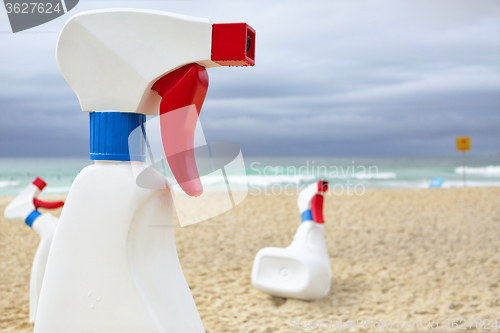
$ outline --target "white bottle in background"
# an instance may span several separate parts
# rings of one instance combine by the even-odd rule
[[[17,225],[25,224],[31,227],[40,237],[40,241],[33,262],[30,280],[30,298],[29,321],[34,322],[35,320],[39,297],[48,256],[58,219],[49,213],[41,214],[36,210],[40,207],[51,209],[59,208],[65,203],[61,202],[44,202],[38,199],[39,194],[45,188],[46,184],[41,178],[36,178],[33,183],[27,186],[6,208],[4,212],[4,217],[11,223]]]
[[[91,157],[96,163],[81,170],[71,187],[55,234],[46,269],[35,325],[35,333],[184,332],[205,332],[180,264],[175,247],[172,193],[166,178],[143,162],[146,152],[143,131],[133,131],[144,126],[146,115],[170,115],[167,121],[160,118],[163,146],[172,171],[182,189],[189,195],[198,196],[202,190],[192,150],[195,126],[208,86],[208,77],[205,68],[226,65],[253,66],[255,32],[245,24],[213,24],[208,20],[161,12],[129,9],[113,10],[108,9],[80,13],[69,20],[60,34],[57,47],[57,61],[62,74],[78,96],[82,110],[89,112],[91,132]],[[225,58],[224,51],[236,45],[237,57]],[[228,30],[237,33],[235,38],[227,38]],[[219,54],[221,42],[226,47]]]
[[[269,247],[261,249],[257,254],[254,261],[252,272],[252,283],[255,288],[271,295],[286,298],[295,298],[305,300],[313,300],[326,296],[330,290],[331,280],[331,267],[325,241],[323,213],[323,194],[328,188],[328,182],[320,180],[316,183],[310,185],[299,194],[298,207],[302,217],[302,222],[297,230],[291,245],[286,248]]]

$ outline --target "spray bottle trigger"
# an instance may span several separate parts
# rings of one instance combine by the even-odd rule
[[[168,74],[155,82],[151,89],[157,91],[162,98],[160,105],[160,123],[163,146],[165,154],[172,172],[178,183],[185,193],[191,196],[198,196],[202,194],[203,189],[196,164],[194,152],[194,138],[197,120],[208,89],[208,75],[205,68],[193,63],[184,66]]]
[[[311,202],[311,208],[312,216],[314,221],[320,223],[324,223],[323,214],[323,203],[324,199],[322,194],[316,194],[313,198]]]
[[[45,202],[34,197],[33,202],[35,209],[41,208],[40,207],[48,209],[55,209],[63,206],[64,204],[65,203],[61,201],[53,202]]]

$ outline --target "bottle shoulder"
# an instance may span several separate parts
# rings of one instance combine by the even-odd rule
[[[112,186],[122,190],[143,192],[147,193],[149,192],[166,191],[170,193],[172,190],[168,180],[158,171],[144,163],[134,163],[120,162],[116,163],[110,162],[100,162],[88,166],[81,170],[75,179],[72,187],[95,188],[95,189]]]

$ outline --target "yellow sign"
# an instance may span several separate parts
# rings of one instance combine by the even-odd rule
[[[470,151],[470,137],[459,137],[456,139],[457,145],[457,151]]]

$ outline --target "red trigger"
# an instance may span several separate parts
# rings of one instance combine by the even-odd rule
[[[318,190],[319,193],[314,196],[311,202],[311,210],[312,216],[314,221],[320,223],[324,223],[323,214],[323,206],[324,198],[322,194],[327,191],[328,191],[328,181],[324,180],[321,180],[317,182]]]
[[[311,202],[311,208],[312,216],[314,221],[320,223],[324,223],[323,214],[323,203],[324,199],[322,194],[316,194],[313,198]]]
[[[40,200],[34,197],[33,202],[35,209],[41,208],[40,207],[48,209],[55,209],[63,206],[64,204],[65,203],[61,201],[55,202],[45,202]]]
[[[151,89],[157,91],[162,98],[160,105],[160,122],[162,139],[164,151],[170,167],[178,183],[185,193],[191,196],[198,196],[202,194],[203,190],[196,164],[194,153],[194,137],[196,125],[208,88],[208,75],[205,68],[196,64],[188,64],[168,74],[155,82]]]

